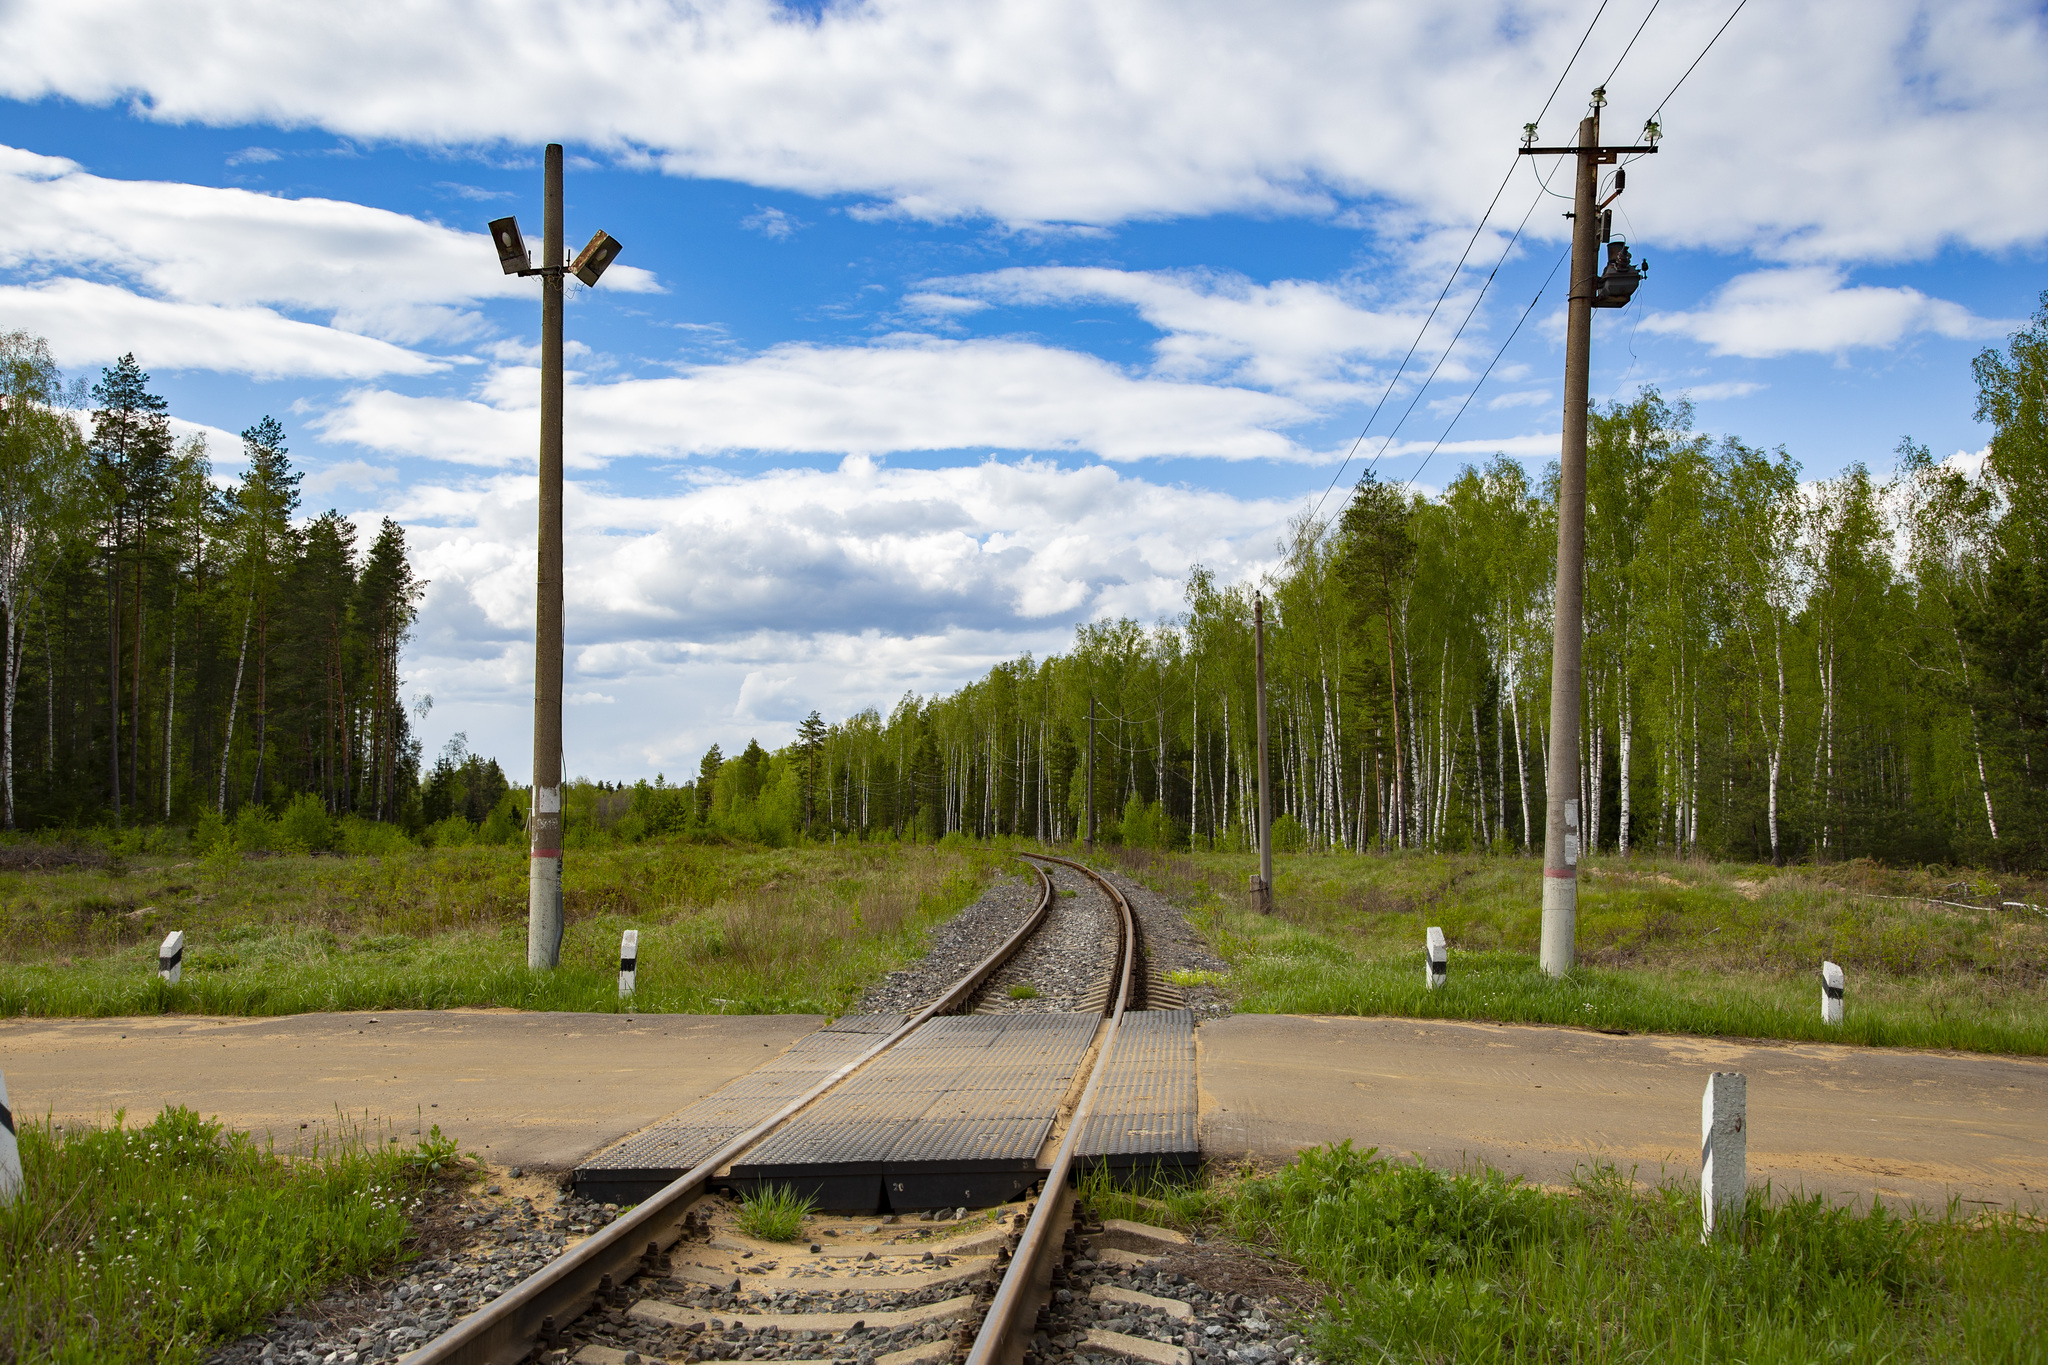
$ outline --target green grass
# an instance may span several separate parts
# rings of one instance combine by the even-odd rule
[[[1333,1362],[1667,1362],[1982,1361],[2048,1361],[2038,1328],[2048,1317],[2048,1226],[2037,1219],[1968,1220],[1953,1210],[1926,1219],[1830,1206],[1820,1199],[1772,1199],[1767,1189],[1751,1190],[1737,1231],[1701,1245],[1697,1186],[1676,1181],[1645,1190],[1612,1169],[1590,1173],[1569,1191],[1541,1191],[1483,1167],[1450,1175],[1345,1145],[1307,1150],[1279,1172],[1152,1189],[1149,1198],[1111,1189],[1098,1177],[1083,1193],[1098,1213],[1219,1230],[1278,1252],[1326,1290],[1310,1332],[1320,1358]]]
[[[767,1186],[753,1192],[743,1199],[736,1215],[736,1221],[741,1230],[764,1241],[793,1242],[800,1237],[804,1221],[814,1206],[815,1200],[808,1196],[799,1197],[789,1186]]]
[[[452,1145],[436,1139],[408,1150],[360,1139],[282,1156],[175,1106],[141,1128],[61,1129],[25,1121],[18,1132],[25,1179],[21,1196],[0,1210],[0,1361],[69,1363],[192,1362],[206,1358],[210,1344],[252,1329],[274,1313],[342,1277],[368,1272],[400,1258],[409,1227],[407,1215],[425,1179],[452,1157]]]
[[[1462,855],[1298,855],[1276,859],[1276,914],[1252,913],[1241,889],[1252,861],[1246,856],[1112,850],[1104,859],[1173,898],[1232,968],[1227,985],[1239,1011],[1420,1017],[1574,1025],[1610,1029],[2048,1055],[2048,917],[1996,908],[1971,909],[1929,903],[1958,879],[1942,871],[1896,871],[1858,865],[1793,870],[1634,859],[1594,861],[1585,868],[1578,927],[1579,967],[1563,980],[1549,980],[1534,965],[1540,926],[1540,868],[1531,860]],[[1820,1022],[1818,967],[1824,958],[1843,964],[1850,975],[1846,1019],[1838,1028]],[[1434,993],[1424,988],[1423,932],[1442,926],[1452,948],[1448,984]],[[2037,888],[2018,883],[1968,886],[1977,896],[2040,901]]]
[[[1001,865],[1001,855],[987,849],[847,845],[780,850],[650,842],[571,855],[565,873],[566,930],[560,970],[532,974],[525,968],[526,859],[522,850],[472,846],[371,857],[290,856],[188,860],[142,854],[101,866],[0,872],[0,1015],[97,1016],[177,1012],[264,1016],[326,1010],[501,1006],[547,1010],[720,1013],[840,1013],[875,979],[921,953],[926,932],[976,898]],[[637,992],[622,1006],[616,992],[619,934],[629,927],[641,931]],[[155,976],[155,946],[172,927],[187,931],[182,981],[167,987]]]
[[[1037,998],[1040,993],[1036,987],[1029,983],[1017,983],[1008,988],[1008,997],[1014,1000],[1025,1000]]]

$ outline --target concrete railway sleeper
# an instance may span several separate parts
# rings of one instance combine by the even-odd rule
[[[405,1365],[508,1365],[535,1360],[617,1365],[640,1360],[811,1360],[856,1365],[1018,1365],[1044,1343],[1049,1309],[1075,1262],[1078,1244],[1072,1180],[1126,1012],[1141,1009],[1144,969],[1134,914],[1118,889],[1077,862],[1027,854],[1041,885],[1037,907],[1011,937],[933,1002],[602,1229],[404,1358]],[[961,1011],[1043,924],[1055,899],[1054,883],[1041,862],[1087,876],[1115,908],[1114,964],[1095,1036],[1069,1087],[1029,1194],[989,1208],[813,1217],[814,1240],[793,1245],[753,1241],[732,1226],[734,1205],[713,1191],[736,1164],[803,1113],[941,1017]],[[1094,1332],[1091,1350],[1161,1365],[1188,1359],[1183,1348],[1150,1336]],[[1169,1309],[1133,1302],[1131,1321],[1170,1320]]]

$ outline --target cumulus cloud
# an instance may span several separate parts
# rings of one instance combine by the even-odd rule
[[[28,0],[0,16],[0,91],[19,99],[119,100],[167,122],[313,124],[346,135],[436,144],[573,138],[670,171],[814,193],[872,195],[895,212],[931,216],[985,213],[1007,221],[1092,223],[1227,210],[1326,212],[1343,200],[1378,199],[1432,222],[1470,221],[1578,38],[1587,6],[1560,1],[1454,0],[1422,7],[1283,1],[1252,7],[1215,0],[869,0],[798,20],[774,0],[713,0],[686,7],[618,0],[507,0],[484,26],[457,0],[373,0],[345,9],[209,0],[174,7],[131,0]],[[1989,250],[2038,243],[2048,228],[2048,168],[2032,147],[2048,107],[2048,37],[2038,5],[2010,0],[1819,0],[1738,20],[1664,115],[1669,138],[1627,203],[1637,231],[1661,240],[1831,260],[1924,253],[1950,240]],[[1627,137],[1708,41],[1726,8],[1694,4],[1661,9],[1610,85],[1609,127]],[[1619,57],[1633,26],[1620,18],[1598,27],[1544,132],[1563,138],[1587,86]]]
[[[495,271],[492,246],[483,232],[463,232],[363,204],[320,198],[288,199],[238,189],[96,176],[68,160],[0,146],[0,196],[8,205],[8,232],[0,238],[0,266],[17,273],[98,271],[116,275],[164,301],[251,308],[264,307],[319,315],[339,330],[406,344],[475,334],[474,304],[488,298],[529,294],[527,283]],[[649,272],[616,265],[605,276],[605,288],[648,292],[660,288]]]
[[[982,300],[1025,306],[1063,306],[1097,301],[1125,304],[1166,335],[1155,345],[1155,373],[1181,379],[1222,378],[1318,400],[1353,395],[1369,358],[1399,357],[1412,341],[1422,315],[1404,308],[1372,310],[1340,285],[1285,279],[1264,286],[1235,273],[1214,271],[1136,272],[1102,268],[1037,267],[1008,269],[972,276],[929,281],[909,301],[938,313],[954,298],[957,308],[970,308]]]
[[[756,232],[772,240],[787,240],[806,224],[789,213],[774,207],[759,207],[756,212],[741,220],[741,226]]]
[[[755,726],[768,743],[814,706],[830,716],[892,703],[904,691],[954,687],[1021,649],[1059,647],[1077,622],[1107,613],[1151,618],[1177,610],[1189,564],[1203,562],[1233,580],[1268,564],[1293,504],[1155,484],[1100,466],[1071,470],[1032,460],[930,470],[893,469],[854,456],[825,471],[783,470],[744,480],[708,473],[669,497],[628,497],[572,481],[565,504],[569,691],[616,697],[617,706],[583,708],[572,728],[573,763],[597,772],[675,770],[713,741],[733,742],[737,725]],[[504,721],[503,754],[516,755],[531,682],[534,490],[526,477],[487,476],[475,483],[408,487],[391,510],[406,524],[419,572],[431,581],[407,667],[409,683],[431,692],[476,737]]]
[[[60,362],[69,367],[105,364],[132,350],[149,370],[225,370],[261,379],[302,376],[360,380],[389,374],[422,375],[447,368],[444,362],[374,338],[290,319],[266,308],[153,299],[115,286],[72,278],[29,286],[0,286],[0,313],[12,324],[46,336]]]
[[[1752,272],[1731,279],[1697,311],[1651,314],[1640,324],[1646,331],[1687,336],[1708,346],[1712,354],[1764,359],[1799,352],[1839,353],[1853,348],[1889,347],[1914,334],[1925,332],[1961,339],[1998,336],[2010,329],[2010,323],[1979,318],[1958,304],[1930,297],[1911,287],[1845,286],[1843,272],[1830,267],[1799,267]]]
[[[1168,456],[1316,459],[1283,432],[1315,415],[1296,399],[1245,388],[1135,377],[1091,355],[1002,338],[962,341],[910,337],[870,346],[783,345],[738,362],[691,367],[679,376],[572,385],[567,394],[568,459],[585,468],[627,455],[687,455],[743,451],[838,453],[971,449],[1089,452],[1114,461]],[[317,421],[326,438],[482,466],[514,465],[533,459],[538,397],[537,371],[523,368],[496,369],[473,398],[418,397],[383,389],[357,390]]]

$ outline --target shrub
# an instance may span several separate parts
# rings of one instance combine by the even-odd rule
[[[202,855],[209,853],[223,841],[231,841],[232,837],[227,824],[218,813],[212,810],[202,812],[195,824],[191,838],[193,850]]]
[[[474,844],[479,841],[478,827],[457,812],[426,828],[422,835],[422,842],[425,846],[437,848],[453,848]]]
[[[412,850],[415,846],[400,829],[394,826],[370,820],[352,814],[344,817],[340,823],[340,842],[342,851],[352,856],[385,856],[399,854]]]
[[[269,850],[277,840],[277,824],[267,809],[256,803],[249,803],[237,812],[231,824],[231,830],[236,847],[244,851]]]
[[[478,842],[491,845],[515,845],[522,841],[525,830],[525,820],[522,806],[515,793],[507,792],[492,810],[479,831]]]
[[[276,824],[277,838],[281,847],[298,852],[322,851],[331,848],[333,841],[333,822],[320,798],[312,793],[303,793],[293,798]]]

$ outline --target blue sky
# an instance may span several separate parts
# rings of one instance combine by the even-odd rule
[[[707,743],[781,742],[797,721],[959,684],[1001,658],[1059,647],[1090,616],[1170,614],[1190,563],[1242,578],[1270,563],[1282,528],[1327,489],[1382,392],[1391,395],[1361,445],[1381,474],[1431,487],[1499,449],[1538,467],[1556,453],[1563,327],[1558,280],[1475,388],[1564,247],[1563,207],[1518,166],[1460,273],[1451,269],[1580,36],[1600,13],[1541,123],[1545,142],[1568,141],[1591,86],[1607,79],[1606,141],[1629,141],[1728,16],[1734,0],[1449,1],[1441,5],[1124,3],[580,4],[503,0],[485,28],[470,6],[378,0],[340,11],[233,0],[14,4],[1,13],[0,117],[0,202],[8,205],[0,325],[44,333],[74,375],[132,349],[227,476],[238,468],[235,433],[269,411],[287,424],[309,505],[405,522],[430,589],[406,670],[430,750],[458,730],[523,773],[529,731],[537,287],[500,276],[482,224],[513,211],[538,243],[541,143],[566,142],[571,245],[604,227],[626,251],[597,291],[571,287],[569,770],[619,778],[689,770]],[[2034,142],[2048,96],[2048,32],[2035,5],[1825,1],[1742,13],[1662,110],[1663,151],[1632,166],[1616,224],[1653,268],[1633,307],[1597,318],[1593,396],[1691,392],[1702,428],[1789,450],[1813,479],[1861,460],[1885,470],[1902,434],[1964,459],[1982,448],[1967,361],[2011,330],[2047,287],[2048,175]],[[1447,279],[1451,292],[1404,371],[1398,366]]]

